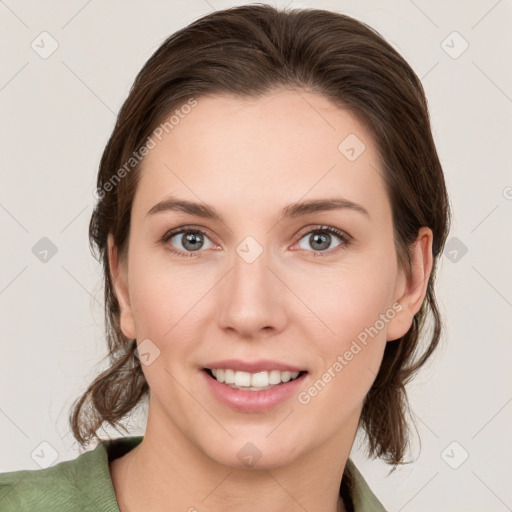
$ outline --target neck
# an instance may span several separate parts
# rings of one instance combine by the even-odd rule
[[[346,510],[339,494],[340,483],[355,435],[359,417],[353,417],[350,428],[300,456],[288,464],[269,466],[260,469],[235,467],[219,463],[208,456],[181,431],[155,414],[151,414],[151,405],[147,426],[143,441],[127,454],[111,463],[112,480],[121,512],[133,512],[139,510],[149,512],[190,511],[256,512],[263,509],[269,512],[291,511],[326,512],[342,512]]]

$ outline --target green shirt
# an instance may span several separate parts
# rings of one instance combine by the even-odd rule
[[[36,512],[60,511],[67,512],[120,512],[110,474],[108,462],[123,455],[142,442],[143,436],[134,436],[99,442],[95,449],[83,453],[73,460],[61,462],[46,469],[14,471],[0,474],[0,511],[5,512],[23,511]],[[346,508],[350,512],[386,512],[369,487],[351,460],[348,459],[340,488]]]

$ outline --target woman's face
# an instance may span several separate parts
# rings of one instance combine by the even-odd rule
[[[353,439],[364,399],[378,372],[386,342],[405,334],[401,299],[407,284],[398,267],[393,238],[392,214],[375,148],[368,132],[347,110],[341,110],[321,96],[303,91],[280,90],[257,99],[246,100],[222,95],[197,98],[197,105],[160,135],[144,161],[132,209],[127,266],[122,260],[116,289],[121,305],[121,325],[125,335],[138,340],[144,373],[151,390],[149,420],[163,436],[176,435],[214,461],[232,466],[253,465],[271,467],[290,462],[320,447],[336,448]],[[256,390],[240,390],[216,381],[207,369],[219,369],[216,375],[240,386],[254,385]],[[276,384],[297,374],[280,373],[286,369],[300,372],[297,380]],[[335,208],[320,207],[324,201],[338,201]],[[171,201],[187,202],[188,206],[171,208]],[[312,201],[313,207],[300,207]]]

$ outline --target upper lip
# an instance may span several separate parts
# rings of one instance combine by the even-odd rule
[[[245,361],[237,359],[227,359],[208,363],[205,367],[209,369],[231,369],[237,371],[243,371],[251,373],[256,373],[264,371],[270,371],[274,370],[296,372],[306,371],[302,368],[278,361],[264,360]]]

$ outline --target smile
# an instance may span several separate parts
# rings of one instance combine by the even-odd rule
[[[270,369],[253,372],[218,367],[213,369],[204,367],[200,373],[208,391],[217,402],[239,413],[263,413],[279,406],[288,401],[299,392],[308,376],[308,371],[274,370]]]
[[[299,376],[301,372],[295,372],[275,370],[252,373],[244,371],[236,371],[232,369],[206,369],[218,382],[223,383],[234,389],[253,391],[260,391],[273,388],[274,386],[294,380]]]

